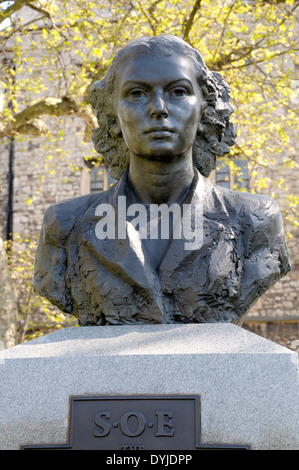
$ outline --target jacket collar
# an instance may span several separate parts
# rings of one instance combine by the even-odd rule
[[[169,284],[175,272],[188,265],[197,257],[204,254],[207,249],[219,236],[223,229],[223,224],[218,222],[217,217],[223,222],[228,216],[220,194],[209,181],[195,170],[195,176],[191,188],[182,204],[190,204],[193,209],[202,210],[202,242],[194,250],[186,249],[186,239],[170,239],[157,273],[152,267],[136,230],[130,223],[126,221],[127,237],[123,239],[112,239],[98,240],[95,231],[96,224],[102,217],[95,216],[96,204],[91,205],[85,214],[85,220],[88,224],[88,229],[83,232],[83,243],[109,272],[124,280],[128,284],[135,285],[154,293],[156,298],[161,286]],[[105,196],[105,202],[113,206],[115,214],[115,226],[118,226],[119,216],[123,218],[123,211],[119,206],[120,196],[126,196],[127,205],[131,200],[130,190],[127,180],[127,173],[125,173],[119,182],[111,188]],[[101,196],[96,203],[103,202]]]

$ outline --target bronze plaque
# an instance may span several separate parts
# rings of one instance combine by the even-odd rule
[[[71,443],[77,448],[102,449],[137,450],[152,449],[186,449],[195,448],[199,442],[200,417],[199,412],[199,397],[191,397],[121,396],[117,396],[90,399],[72,397],[72,430]]]
[[[69,439],[68,444],[33,445],[23,445],[22,449],[39,449],[104,450],[186,450],[228,448],[247,448],[242,446],[205,445],[200,443],[200,395],[163,395],[159,396],[145,395],[135,396],[70,396]]]

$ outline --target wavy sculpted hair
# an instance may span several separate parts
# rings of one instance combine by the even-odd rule
[[[116,54],[104,78],[95,82],[92,86],[89,99],[98,121],[99,127],[93,130],[93,135],[92,139],[97,152],[102,155],[110,169],[111,175],[114,179],[119,179],[129,166],[129,152],[118,126],[113,106],[114,89],[117,84],[117,77],[121,72],[123,64],[128,62],[134,55],[168,56],[176,53],[190,60],[194,65],[198,82],[202,92],[206,105],[200,121],[196,138],[192,148],[194,165],[202,175],[208,176],[215,167],[216,157],[230,152],[230,146],[234,146],[236,135],[236,126],[228,120],[234,109],[230,102],[230,89],[220,73],[210,71],[203,62],[200,53],[180,38],[170,35],[163,35],[154,37],[142,37],[131,41]]]

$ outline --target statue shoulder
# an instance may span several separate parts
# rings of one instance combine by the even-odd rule
[[[43,229],[46,236],[53,237],[57,239],[63,238],[68,235],[72,228],[76,219],[76,218],[83,208],[88,202],[90,195],[82,196],[67,200],[51,205],[46,211],[44,215],[43,222]]]
[[[250,225],[259,225],[270,217],[281,219],[281,213],[277,201],[271,197],[266,195],[237,191],[232,190],[218,186],[215,186],[217,192],[223,202],[228,213],[232,213],[243,218]]]
[[[96,206],[96,205],[109,200],[110,190],[100,193],[90,194],[69,199],[63,201],[52,205],[45,212],[43,220],[43,230],[46,237],[53,240],[54,239],[58,241],[66,238],[72,230],[78,219],[82,218],[88,209],[92,206]]]
[[[281,275],[285,274],[291,269],[288,250],[286,243],[282,217],[277,201],[270,196],[243,192],[224,190],[221,195],[225,201],[226,209],[228,213],[232,212],[232,218],[234,221],[234,226],[239,226],[243,241],[244,255],[249,258],[252,255],[257,255],[258,259],[262,259],[261,252],[267,252],[273,260],[275,252],[277,257]]]

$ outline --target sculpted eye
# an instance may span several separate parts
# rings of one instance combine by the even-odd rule
[[[186,88],[182,87],[176,87],[172,89],[171,88],[170,93],[173,97],[178,98],[184,97],[188,95],[188,92]]]
[[[129,91],[128,96],[133,99],[137,100],[142,98],[146,96],[146,92],[143,90],[139,88],[137,88]]]

